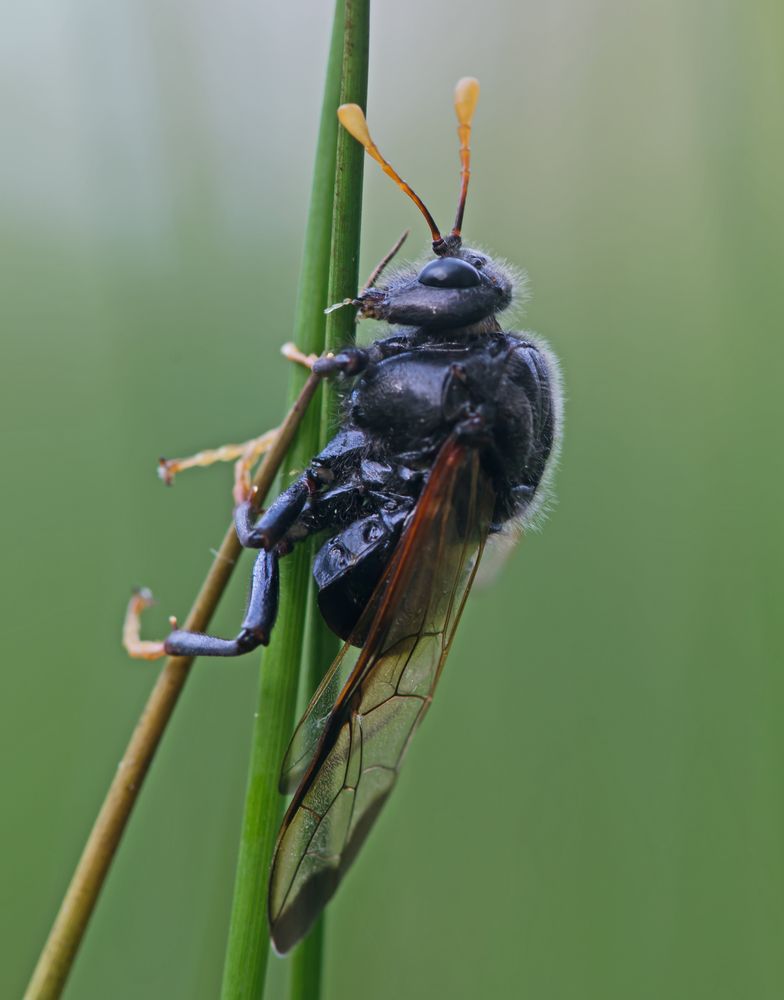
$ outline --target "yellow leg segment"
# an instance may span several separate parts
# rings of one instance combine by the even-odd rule
[[[269,449],[277,436],[278,430],[275,428],[258,437],[238,444],[227,444],[214,449],[206,449],[188,457],[169,459],[159,458],[158,471],[159,477],[168,485],[172,484],[176,474],[197,467],[206,467],[219,462],[235,461],[239,459],[247,462],[250,455],[251,464]]]
[[[140,638],[141,620],[141,613],[154,603],[151,591],[145,588],[134,592],[129,602],[124,620],[122,638],[123,644],[130,657],[136,659],[153,660],[165,657],[164,643],[160,641],[145,641]]]

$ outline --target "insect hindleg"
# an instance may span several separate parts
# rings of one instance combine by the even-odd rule
[[[228,657],[241,655],[261,645],[267,645],[277,615],[279,594],[278,553],[274,550],[260,552],[254,565],[247,608],[240,630],[234,639],[226,639],[206,634],[179,630],[173,631],[162,644],[167,655],[196,656],[223,656]]]
[[[140,636],[141,620],[141,613],[154,603],[151,591],[146,588],[140,588],[134,591],[128,605],[123,626],[122,641],[127,652],[132,658],[151,660],[158,659],[166,655],[163,642],[157,641],[142,640]]]

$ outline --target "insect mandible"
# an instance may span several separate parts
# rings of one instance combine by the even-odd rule
[[[560,438],[561,402],[557,364],[548,348],[532,334],[503,331],[497,316],[511,304],[517,280],[513,269],[462,242],[462,226],[470,173],[470,129],[479,89],[476,79],[463,78],[455,90],[461,168],[457,215],[451,232],[443,237],[425,204],[379,153],[358,105],[343,105],[338,112],[340,122],[419,208],[431,229],[433,257],[422,267],[405,266],[379,287],[379,271],[351,303],[358,315],[387,322],[393,331],[365,347],[353,346],[311,362],[316,375],[340,377],[347,385],[338,432],[295,482],[259,515],[249,497],[235,507],[235,527],[242,546],[258,550],[245,617],[236,636],[230,639],[175,629],[160,646],[160,655],[238,656],[268,642],[278,610],[278,561],[310,535],[327,533],[314,561],[318,606],[327,624],[345,643],[296,729],[283,764],[280,789],[294,794],[279,833],[271,870],[268,906],[272,941],[279,952],[286,952],[306,933],[336,889],[392,789],[410,739],[429,706],[486,541],[515,534],[542,505]],[[143,656],[154,644],[129,642],[130,653]]]

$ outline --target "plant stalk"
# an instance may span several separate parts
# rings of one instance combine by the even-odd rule
[[[332,242],[332,253],[327,300],[330,305],[355,297],[359,284],[359,260],[364,149],[341,128],[338,133]],[[339,103],[357,103],[365,110],[367,98],[369,36],[369,0],[347,4],[346,18],[352,23],[352,30],[346,33],[343,53],[341,89]],[[325,918],[323,914],[292,956],[290,1000],[315,1000],[320,994]],[[312,631],[310,665],[303,659],[303,676],[307,681],[308,699],[340,646],[319,615],[310,617]],[[335,351],[355,340],[355,317],[352,309],[338,309],[327,316],[324,350]],[[337,421],[335,393],[325,392],[322,398],[322,426],[321,447],[325,445]]]
[[[61,995],[109,869],[155,753],[187,679],[193,658],[169,657],[161,671],[140,717],[99,812],[25,994],[25,1000],[53,1000]],[[228,528],[205,580],[183,626],[188,630],[205,631],[237,563],[241,550],[233,524]],[[319,383],[312,375],[302,388],[281,428],[278,438],[264,459],[254,480],[261,497],[267,494]]]
[[[281,761],[291,735],[300,674],[309,689],[328,661],[320,653],[325,647],[321,621],[314,607],[310,573],[312,545],[300,545],[281,565],[281,613],[261,667],[258,704],[252,742],[248,782],[222,988],[222,1000],[261,997],[270,952],[266,905],[270,862],[284,805],[277,789]],[[356,294],[361,182],[361,155],[358,175],[351,184],[344,154],[342,167],[336,110],[341,101],[356,100],[364,103],[367,74],[367,0],[337,0],[326,80],[294,328],[294,340],[305,353],[323,353],[326,323],[324,309],[332,300],[332,276],[346,256],[353,263],[354,277],[341,296]],[[292,989],[297,990],[296,982],[306,983],[307,993],[293,994],[315,998],[320,990],[321,940],[317,933],[295,953]],[[285,468],[302,470],[326,440],[327,428],[314,410],[299,433]],[[336,234],[345,224],[354,235],[352,243],[336,241]],[[345,205],[348,195],[339,196],[341,180],[353,199],[350,212]],[[318,632],[306,634],[306,622],[311,622]],[[347,318],[353,331],[353,316]]]

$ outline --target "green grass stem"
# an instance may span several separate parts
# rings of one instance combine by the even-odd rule
[[[277,789],[280,764],[293,728],[299,678],[311,689],[326,664],[323,653],[335,644],[326,638],[319,616],[307,612],[313,598],[310,570],[312,547],[304,544],[281,564],[281,610],[272,641],[261,666],[258,707],[253,734],[249,773],[222,990],[223,1000],[262,997],[269,952],[266,904],[270,860],[282,811],[282,801]],[[362,149],[350,150],[350,137],[338,135],[337,106],[346,101],[366,102],[369,0],[337,0],[331,43],[294,326],[294,340],[305,353],[322,353],[328,326],[323,312],[326,304],[356,293],[362,180]],[[319,996],[323,920],[293,956],[292,996],[313,998]],[[302,424],[284,469],[301,470],[327,437],[328,427],[322,414],[330,412],[326,402],[321,411],[314,405]],[[342,309],[346,316],[329,325],[332,336],[349,340],[353,332],[353,313]],[[290,394],[296,395],[305,377],[303,372],[292,369]],[[306,634],[308,621],[315,631]]]
[[[332,256],[329,274],[327,302],[333,304],[355,295],[359,284],[359,261],[364,150],[344,130],[338,129],[333,220],[331,241]],[[369,39],[369,0],[355,0],[346,4],[346,22],[351,28],[344,33],[341,82],[339,103],[357,103],[365,109],[367,97]],[[320,995],[325,919],[323,914],[305,940],[298,946],[292,957],[290,1000],[313,1000]],[[303,679],[309,699],[338,648],[338,643],[319,615],[315,613],[309,617],[309,656],[303,656]],[[340,309],[328,314],[325,333],[325,350],[334,350],[355,340],[355,317],[352,309]],[[320,447],[325,445],[336,423],[335,393],[325,392],[322,399]],[[310,595],[311,606],[315,611],[315,587],[311,580]]]

